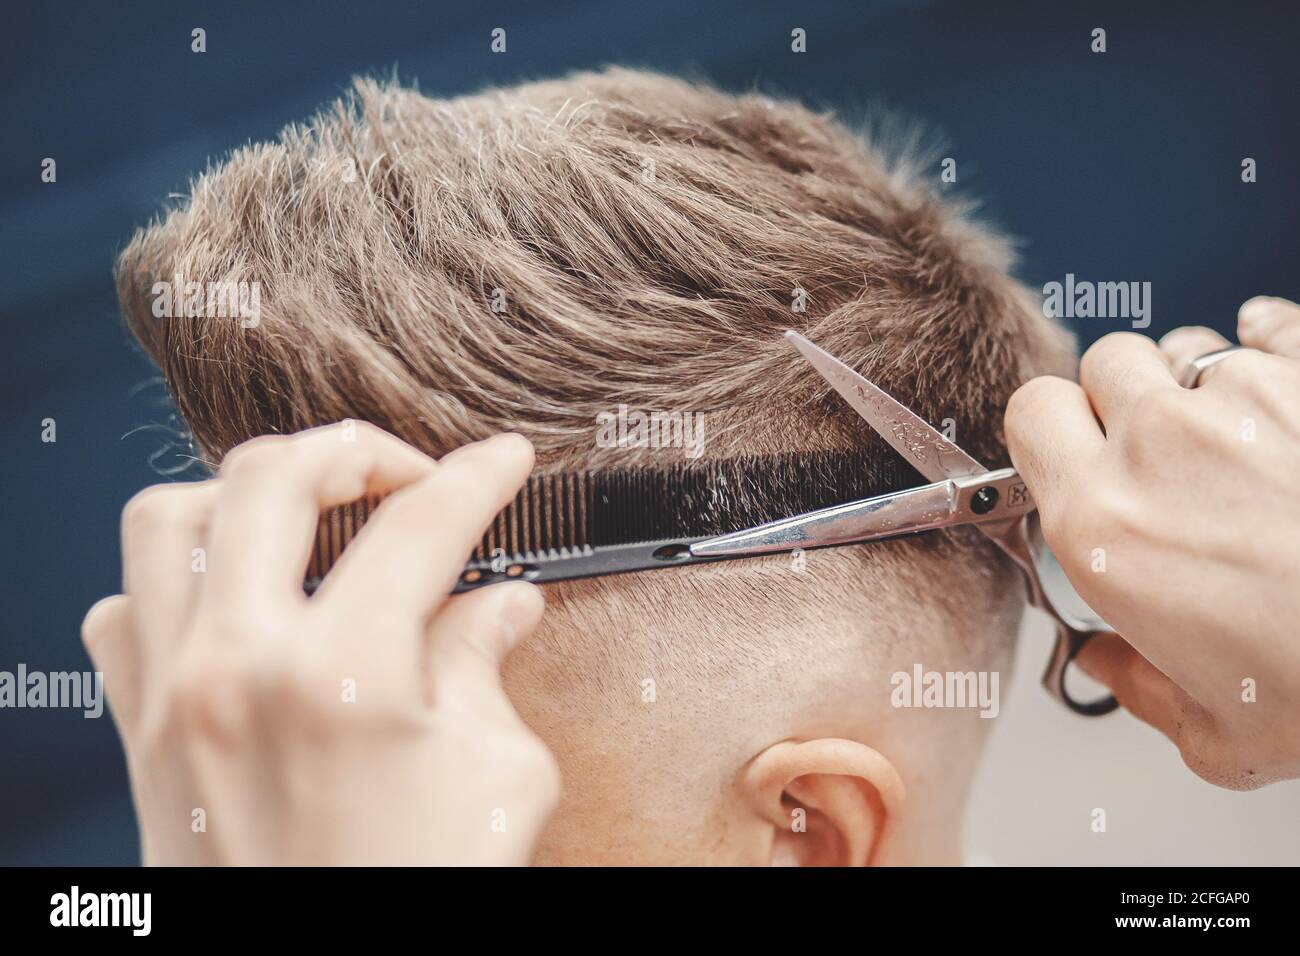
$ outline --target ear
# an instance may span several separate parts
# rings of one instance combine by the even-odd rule
[[[876,750],[855,741],[831,738],[802,742],[785,741],[773,745],[753,759],[742,775],[741,785],[751,806],[771,825],[771,865],[818,866],[866,866],[872,863],[888,826],[899,817],[905,798],[904,786],[893,764]]]

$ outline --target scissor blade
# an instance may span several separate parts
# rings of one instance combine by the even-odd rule
[[[814,548],[858,542],[944,526],[951,521],[958,504],[958,489],[953,481],[943,481],[917,488],[835,506],[692,544],[690,550],[692,555],[702,557],[738,556],[787,551],[797,548]]]
[[[928,480],[933,482],[982,474],[988,470],[983,465],[968,455],[908,408],[835,357],[796,332],[786,330],[785,337],[861,417]]]
[[[965,478],[948,480],[826,508],[692,544],[689,551],[696,557],[736,556],[849,544],[963,524],[1005,524],[1018,518],[1034,507],[1015,469],[1004,469]]]

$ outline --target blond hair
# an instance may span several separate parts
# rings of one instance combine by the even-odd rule
[[[664,76],[614,69],[445,101],[369,80],[307,124],[287,127],[277,142],[244,147],[194,181],[188,201],[136,235],[118,260],[119,293],[128,324],[161,369],[202,453],[215,460],[243,439],[348,418],[369,419],[435,454],[506,428],[529,435],[543,458],[593,458],[594,417],[619,406],[700,411],[709,415],[709,457],[763,448],[832,447],[867,439],[852,417],[778,336],[788,326],[859,366],[935,422],[950,419],[963,446],[992,463],[1003,459],[1000,412],[1012,389],[1034,372],[1065,366],[1069,343],[1030,309],[1024,292],[1008,278],[1009,247],[829,118],[757,95],[733,96]],[[155,283],[258,283],[258,324],[211,316],[154,316]]]

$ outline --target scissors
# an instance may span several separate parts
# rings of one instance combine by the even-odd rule
[[[1102,716],[1118,707],[1113,695],[1090,701],[1077,701],[1067,689],[1066,674],[1079,651],[1094,635],[1113,631],[1078,595],[1044,541],[1033,498],[1015,468],[989,470],[917,415],[843,362],[792,330],[784,336],[875,431],[931,484],[822,509],[690,544],[690,554],[698,558],[741,557],[795,549],[843,545],[929,530],[972,524],[999,547],[1022,572],[1030,603],[1053,617],[1058,635],[1042,681],[1048,692],[1076,714]]]

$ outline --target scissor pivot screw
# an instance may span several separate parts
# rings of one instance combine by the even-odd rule
[[[999,499],[998,490],[992,486],[986,486],[977,490],[972,497],[970,505],[971,509],[975,514],[982,515],[989,513],[996,506]]]

